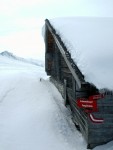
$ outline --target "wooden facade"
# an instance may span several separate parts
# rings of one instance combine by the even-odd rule
[[[51,80],[55,85],[61,93],[64,99],[65,103],[65,105],[70,105],[72,112],[72,114],[73,120],[77,128],[80,130],[87,142],[87,148],[93,148],[98,145],[104,144],[112,140],[113,140],[113,93],[110,91],[104,89],[100,91],[93,85],[89,83],[84,80],[84,76],[79,69],[72,59],[71,56],[66,47],[62,41],[60,37],[56,32],[55,30],[50,23],[49,20],[45,20],[45,69],[47,73],[47,75],[51,76]]]

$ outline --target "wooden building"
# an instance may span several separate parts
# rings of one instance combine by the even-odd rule
[[[51,76],[51,80],[55,85],[58,89],[62,95],[64,99],[65,105],[70,105],[72,112],[72,114],[73,120],[77,128],[80,130],[87,142],[87,148],[93,148],[98,145],[104,144],[112,140],[113,140],[113,94],[111,91],[105,90],[100,90],[98,89],[93,85],[85,81],[84,76],[72,59],[70,54],[68,50],[53,26],[51,25],[50,21],[46,19],[45,22],[45,69],[47,73],[47,75]]]

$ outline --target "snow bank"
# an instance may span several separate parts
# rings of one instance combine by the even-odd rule
[[[86,150],[86,144],[83,139],[81,134],[76,130],[74,125],[72,122],[71,117],[68,113],[68,111],[62,102],[62,98],[57,90],[47,79],[47,81],[43,79],[47,77],[43,67],[41,67],[18,61],[4,57],[0,57],[0,115],[0,150],[71,150]],[[42,79],[40,83],[40,78],[44,78]]]
[[[113,68],[112,70],[113,62],[113,18],[103,18],[97,17],[99,18],[93,17],[74,17],[70,18],[59,18],[50,20],[51,23],[65,44],[68,50],[71,54],[71,56],[74,61],[85,76],[85,80],[91,83],[92,83],[100,89],[105,88],[109,88],[107,89],[113,90]]]

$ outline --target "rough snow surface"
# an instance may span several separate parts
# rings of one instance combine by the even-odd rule
[[[113,18],[103,18],[97,17],[99,18],[91,17],[73,17],[71,18],[59,18],[50,20],[51,23],[55,29],[57,34],[59,34],[64,43],[71,54],[72,59],[73,59],[79,68],[85,76],[85,80],[91,83],[92,83],[100,89],[105,88],[109,88],[107,89],[113,90],[113,67],[112,69],[113,63]]]

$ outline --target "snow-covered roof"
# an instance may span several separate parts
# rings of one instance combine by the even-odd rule
[[[111,90],[113,90],[113,18],[107,18],[101,17],[103,18],[97,17],[73,17],[71,18],[59,18],[50,20],[50,22],[56,31],[57,34],[59,34],[62,40],[70,53],[72,58],[79,68],[84,75],[85,76],[85,80],[89,82],[94,84],[98,89],[107,88]]]

